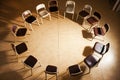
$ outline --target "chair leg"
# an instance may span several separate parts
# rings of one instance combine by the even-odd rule
[[[49,19],[51,22],[51,14],[49,14]]]
[[[74,13],[72,16],[72,21],[74,18]]]
[[[56,80],[58,80],[58,77],[56,73]]]
[[[30,30],[33,31],[32,24],[30,24]]]
[[[66,13],[64,11],[64,18],[65,20]]]
[[[31,77],[33,75],[32,68],[31,69]]]
[[[40,18],[41,20],[41,24],[43,24],[43,20],[44,19]]]
[[[37,18],[37,22],[40,27],[39,21]]]
[[[47,80],[47,73],[45,73],[45,80]]]
[[[59,10],[58,12],[58,19],[59,17]]]

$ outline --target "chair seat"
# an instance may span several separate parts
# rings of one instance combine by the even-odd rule
[[[69,67],[70,76],[71,75],[77,75],[81,73],[82,73],[82,72],[79,67],[78,65],[73,65]]]
[[[57,67],[52,65],[48,65],[46,68],[46,73],[51,74],[56,74],[57,70]]]
[[[95,57],[91,55],[87,57],[84,59],[84,61],[89,67],[93,67],[98,61],[94,58]]]
[[[16,36],[25,36],[26,32],[27,32],[27,28],[19,28],[17,32],[16,31]]]
[[[37,19],[35,17],[31,15],[32,16],[27,17],[25,20],[26,22],[31,23],[35,21]]]
[[[32,68],[33,68],[36,63],[37,63],[37,59],[34,57],[30,55],[24,62],[25,64]]]
[[[27,47],[25,43],[24,42],[22,43],[21,44],[16,46],[16,50],[18,54],[22,54],[23,52],[27,51]]]
[[[44,18],[48,16],[49,16],[49,12],[47,10],[43,10],[38,12],[40,16]]]
[[[83,10],[80,12],[79,11],[79,15],[83,17],[85,17],[89,15],[89,13]]]
[[[86,20],[91,24],[93,24],[99,21],[94,17],[91,17]]]
[[[54,6],[52,7],[50,7],[49,10],[51,12],[58,11],[58,7]]]

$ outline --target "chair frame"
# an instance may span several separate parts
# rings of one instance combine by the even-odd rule
[[[28,23],[30,26],[30,30],[33,31],[32,23],[34,23],[36,21],[40,27],[39,20],[34,16],[33,16],[32,12],[30,10],[26,10],[22,13],[22,17],[24,21],[26,27]],[[30,16],[32,16],[37,20],[32,21],[34,22],[29,23],[25,20]],[[27,17],[26,18],[26,16],[27,16]]]
[[[98,26],[101,18],[101,14],[100,13],[95,11],[93,14],[94,15],[92,15],[86,19],[87,23],[90,25],[91,25],[89,29],[87,29],[90,33],[91,31],[91,29],[96,26]],[[90,23],[89,22],[88,20],[91,18],[93,18],[98,21]]]
[[[57,13],[59,19],[59,12],[58,1],[56,0],[49,0],[48,3],[48,8],[53,7],[51,6],[55,7],[54,6],[58,8],[58,10],[56,11],[51,12],[49,9],[50,14],[51,13],[57,12]],[[56,3],[56,5],[51,5],[49,4],[53,1],[57,2]]]
[[[110,29],[109,24],[105,23],[104,26],[100,27],[95,27],[93,28],[93,32],[89,31],[93,34],[93,39],[98,39],[102,41],[104,41],[104,38],[105,35],[109,30]],[[95,32],[95,28],[98,28],[102,30],[103,31],[103,35],[102,32],[100,35],[99,32],[96,36]],[[102,37],[103,39],[95,38],[97,37]]]
[[[79,64],[74,64],[76,65],[69,66],[68,69],[70,76],[74,76],[82,74],[83,72],[81,69],[81,68]],[[78,66],[78,68],[80,71],[81,72],[73,73],[71,75],[70,70],[71,66],[72,68],[76,66]]]
[[[73,5],[73,11],[71,12],[67,12],[67,10],[64,11],[64,18],[65,20],[66,13],[72,14],[72,20],[74,18],[75,6],[75,1],[69,0],[67,2],[66,0],[66,10],[68,7],[67,6],[69,5]]]
[[[79,13],[82,11],[84,11],[90,14],[88,15],[84,17],[83,17],[78,14],[77,13],[76,22],[79,16],[84,19],[85,19],[90,16],[91,16],[92,10],[92,6],[88,4],[87,4],[85,5],[84,6],[84,7]],[[89,10],[88,11],[88,9],[89,9]]]
[[[43,24],[43,18],[49,17],[49,20],[51,20],[51,14],[46,10],[46,7],[44,3],[39,4],[36,6],[36,11],[38,15],[40,17],[41,22]],[[47,15],[44,15],[44,17],[43,16],[41,16],[39,12],[43,11],[42,12],[45,12],[46,11]],[[41,9],[42,9],[42,10]],[[41,10],[41,11],[40,10]]]
[[[45,70],[45,80],[49,80],[47,78],[47,74],[51,75],[55,75],[56,76],[56,80],[58,80],[58,70],[55,71],[57,72],[52,72]],[[49,68],[52,67],[57,69],[57,67],[53,65],[49,65],[45,68],[47,69],[49,66]]]
[[[18,26],[17,25],[13,25],[12,29],[11,30],[12,34],[14,37],[14,44],[16,41],[16,37],[20,37],[18,36],[17,35],[17,31],[20,29],[26,29],[26,32],[24,36],[19,36],[21,37],[25,37],[27,34],[27,28]],[[16,42],[20,42],[22,41],[18,41]],[[23,42],[28,42],[26,41],[25,41]]]
[[[33,56],[31,55],[30,55],[25,59],[26,60],[21,62],[24,64],[24,69],[26,67],[30,68],[31,72],[31,77],[33,74],[33,69],[34,69],[36,64],[39,63],[40,66],[37,67],[41,67],[41,65],[39,61],[40,60],[38,60]],[[35,66],[32,67],[25,63],[25,61],[31,56],[38,61],[33,65]]]
[[[27,46],[25,42],[23,42],[18,44],[14,43],[11,43],[12,48],[15,53],[15,54],[17,57],[17,62],[19,58],[19,55],[23,54],[24,53],[28,53],[29,51]],[[19,54],[20,53],[17,53],[17,51],[16,47],[20,45],[23,44],[25,45],[27,50]]]

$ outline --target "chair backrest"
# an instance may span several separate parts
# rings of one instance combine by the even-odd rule
[[[54,6],[58,6],[58,4],[57,0],[49,0],[48,5],[49,7]]]
[[[73,14],[75,10],[75,2],[70,0],[68,0],[66,3],[66,12],[68,13],[72,13]]]
[[[75,2],[71,0],[68,0],[66,3],[66,7],[69,5],[73,5],[74,7],[75,3]]]
[[[12,28],[12,33],[16,34],[14,33],[16,33],[17,27],[15,24]]]
[[[110,43],[106,43],[108,44],[104,45],[103,50],[101,54],[103,55],[108,52],[110,45]]]
[[[109,29],[110,28],[108,24],[105,24],[104,27],[106,31],[107,33]]]
[[[32,15],[31,11],[29,10],[27,10],[22,13],[22,17],[24,20],[28,17]]]
[[[100,21],[101,17],[100,13],[96,12],[94,12],[94,16],[98,18]]]
[[[41,3],[43,4],[38,4],[36,7],[37,14],[40,10],[45,9],[46,9],[45,4]]]
[[[83,9],[84,10],[88,12],[89,14],[90,16],[92,11],[92,6],[87,4],[86,4]]]

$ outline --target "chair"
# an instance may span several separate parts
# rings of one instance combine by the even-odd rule
[[[16,37],[25,37],[25,36],[27,32],[27,28],[23,27],[20,27],[15,25],[13,26],[12,27],[11,31],[14,37],[14,42],[16,42]]]
[[[31,72],[31,77],[33,74],[33,69],[37,62],[39,62],[34,56],[30,55],[29,55],[23,63],[24,63],[24,69],[26,67],[30,68]],[[39,63],[40,66],[38,67],[41,67],[41,65]]]
[[[28,52],[28,50],[27,46],[25,42],[23,42],[17,45],[13,43],[11,45],[13,50],[16,54],[18,60],[18,56],[26,52]]]
[[[78,18],[82,18],[84,23],[84,19],[85,19],[90,16],[91,16],[92,8],[92,6],[87,4],[86,4],[83,9],[84,10],[80,11],[76,18],[76,21],[80,19]]]
[[[71,76],[75,76],[81,74],[82,74],[83,71],[81,70],[80,65],[76,64],[75,65],[69,66],[68,69]]]
[[[94,13],[91,17],[87,18],[87,22],[91,25],[89,30],[91,30],[91,28],[99,24],[99,22],[101,18],[101,17],[100,13],[96,12],[94,12]]]
[[[51,20],[51,15],[46,9],[45,4],[41,3],[43,4],[38,4],[36,7],[37,14],[40,16],[41,22],[43,25],[43,20],[41,19],[48,17],[49,17],[49,20]]]
[[[79,18],[77,17],[85,18],[89,16],[91,16],[92,10],[92,6],[87,4],[86,4],[83,9],[82,12],[81,10],[77,16],[76,20]]]
[[[95,54],[90,54],[92,55],[88,55],[84,60],[85,64],[89,67],[89,72],[87,73],[90,73],[90,69],[95,66],[98,66],[99,63],[102,58],[103,57],[99,55],[99,56]]]
[[[52,65],[48,65],[46,68],[45,73],[45,79],[47,80],[47,74],[54,75],[56,76],[56,80],[58,79],[57,76],[58,74],[57,67]]]
[[[58,14],[59,17],[59,12],[58,5],[58,1],[56,0],[49,0],[48,5],[49,11],[52,12],[57,12]]]
[[[64,13],[64,19],[66,15],[66,13],[72,14],[72,20],[74,17],[75,5],[75,1],[69,0],[66,2],[66,9]]]
[[[108,24],[104,24],[104,26],[102,27],[94,27],[93,30],[94,37],[92,38],[95,38],[97,36],[103,36],[107,33],[109,29],[109,25]]]
[[[94,51],[102,55],[102,56],[106,53],[108,52],[110,45],[110,43],[105,44],[105,45],[99,42],[96,42],[93,48]]]
[[[30,26],[30,30],[33,31],[32,24],[32,23],[36,21],[40,27],[40,25],[38,19],[34,16],[33,15],[30,10],[27,10],[22,13],[22,17],[25,22],[25,27],[27,22]]]

